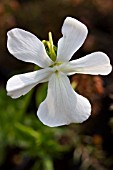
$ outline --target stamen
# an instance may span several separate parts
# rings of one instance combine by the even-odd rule
[[[49,33],[49,37],[50,49],[50,57],[54,62],[56,59],[56,55],[54,49],[53,41],[52,37],[52,33],[50,31]]]

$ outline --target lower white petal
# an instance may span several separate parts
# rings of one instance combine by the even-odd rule
[[[39,83],[45,82],[48,81],[49,77],[52,73],[52,68],[45,68],[47,69],[43,69],[36,71],[28,73],[16,75],[10,78],[8,81],[6,86],[7,94],[13,98],[17,98],[23,95],[24,95],[30,91],[33,87]]]
[[[44,124],[49,126],[52,127],[70,124],[71,123],[79,123],[84,121],[90,116],[91,110],[91,106],[88,100],[85,98],[75,93],[70,84],[70,82],[67,76],[62,73],[57,74],[53,74],[50,79],[49,81],[48,88],[48,93],[46,99],[41,104],[38,109],[37,114],[39,118]]]
[[[110,61],[108,57],[105,53],[99,52],[95,52],[93,53],[92,53],[86,56],[76,60],[70,61],[72,62],[65,63],[60,66],[60,70],[66,73],[68,74],[66,75],[71,75],[77,73],[85,74],[100,75],[98,74],[102,75],[106,75],[110,73],[112,69],[111,64],[110,66]]]

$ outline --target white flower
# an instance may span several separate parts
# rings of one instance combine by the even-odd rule
[[[89,74],[96,75],[100,74],[101,75],[108,75],[111,71],[111,67],[109,59],[105,53],[99,52],[95,52],[77,60],[69,61],[75,52],[81,47],[84,42],[88,32],[86,26],[80,22],[73,18],[67,16],[62,27],[62,32],[63,36],[58,42],[57,58],[53,54],[53,58],[48,56],[43,43],[34,35],[26,31],[17,28],[13,29],[8,32],[8,38],[7,47],[10,53],[20,60],[33,63],[41,67],[42,69],[33,72],[22,74],[16,75],[8,80],[6,88],[9,96],[13,98],[17,98],[27,93],[35,86],[40,83],[47,82],[48,80],[48,91],[46,99],[41,103],[37,112],[38,117],[44,124],[52,127],[59,126],[76,122],[77,123],[83,122],[90,116],[91,112],[91,106],[88,100],[74,91],[71,86],[67,75],[72,75],[76,73]],[[53,45],[51,50],[53,50]]]

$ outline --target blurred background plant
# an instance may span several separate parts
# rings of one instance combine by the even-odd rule
[[[100,77],[102,76],[75,75],[70,78],[73,88],[79,93],[89,99],[92,105],[92,115],[87,121],[82,124],[73,124],[66,126],[55,128],[50,128],[42,124],[37,118],[36,113],[38,107],[41,101],[45,98],[47,90],[47,84],[40,84],[25,96],[18,99],[14,100],[7,96],[5,88],[6,82],[12,75],[32,70],[34,66],[31,64],[27,64],[17,60],[8,53],[6,46],[7,39],[6,35],[8,30],[15,27],[21,28],[29,31],[37,35],[42,40],[47,39],[49,30],[53,33],[54,43],[56,46],[58,40],[61,36],[61,28],[64,18],[71,16],[78,19],[85,24],[86,24],[89,30],[89,34],[84,44],[77,53],[73,57],[73,59],[78,58],[95,51],[102,51],[108,54],[113,65],[113,0],[86,0],[59,0],[55,1],[51,0],[1,0],[0,3],[0,170],[59,170],[109,170],[113,169],[113,146],[112,148],[113,140],[113,72],[108,76]]]

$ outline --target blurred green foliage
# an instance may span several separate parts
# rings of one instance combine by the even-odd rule
[[[2,162],[6,155],[5,150],[9,147],[19,147],[22,153],[27,153],[27,155],[35,157],[38,157],[45,162],[46,160],[50,162],[49,157],[56,157],[60,155],[63,152],[67,150],[72,146],[65,145],[63,146],[58,143],[58,139],[62,134],[64,130],[60,128],[50,128],[43,125],[43,127],[41,123],[34,114],[25,112],[27,108],[31,101],[30,100],[32,92],[32,91],[27,95],[26,96],[16,100],[13,100],[9,97],[7,97],[6,92],[2,87],[0,90],[0,108],[1,112],[0,117],[0,162]],[[38,97],[39,100],[44,97],[42,92],[43,88],[40,88],[39,93],[40,91],[39,95],[42,98]]]

